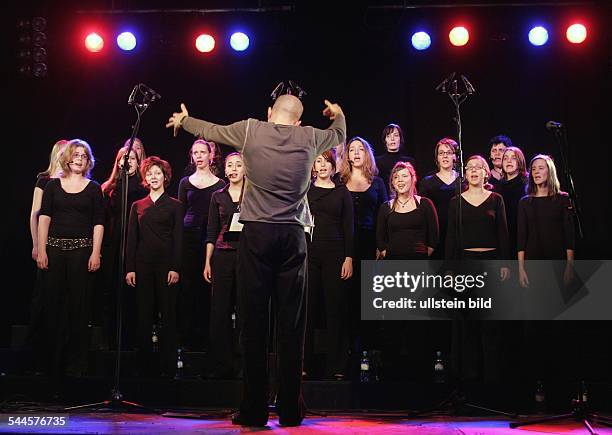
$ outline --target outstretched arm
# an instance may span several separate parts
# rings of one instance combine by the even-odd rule
[[[173,113],[166,125],[167,128],[173,128],[175,137],[180,127],[195,136],[234,147],[239,150],[243,148],[246,136],[248,121],[241,121],[225,126],[194,118],[190,116],[185,105],[181,102],[181,111]]]
[[[332,103],[328,100],[324,100],[325,107],[322,114],[333,121],[329,128],[323,130],[315,129],[315,138],[316,154],[318,155],[346,140],[346,122],[344,114],[342,110],[338,104]]]

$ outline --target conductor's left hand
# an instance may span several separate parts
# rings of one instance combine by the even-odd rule
[[[176,138],[178,131],[181,127],[182,122],[188,115],[188,111],[184,103],[181,103],[180,108],[181,106],[181,112],[176,112],[170,117],[168,122],[166,125],[167,128],[173,128],[173,133]]]

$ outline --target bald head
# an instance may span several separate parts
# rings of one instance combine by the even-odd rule
[[[299,122],[303,112],[303,106],[300,100],[296,96],[285,94],[277,98],[274,105],[269,111],[269,121],[275,123],[293,125]]]

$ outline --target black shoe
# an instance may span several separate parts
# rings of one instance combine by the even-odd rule
[[[288,419],[286,420],[279,417],[279,426],[286,427],[296,427],[301,425],[302,423],[302,419],[292,420],[294,419]]]
[[[235,425],[245,426],[252,427],[265,427],[267,424],[267,418],[264,422],[264,420],[252,420],[244,418],[240,413],[238,413],[233,416],[232,417],[232,424]]]

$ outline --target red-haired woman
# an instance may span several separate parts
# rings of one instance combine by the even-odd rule
[[[152,326],[157,320],[155,313],[160,312],[163,325],[160,335],[162,358],[162,371],[169,375],[173,373],[177,345],[176,330],[176,284],[179,279],[179,272],[181,268],[183,207],[181,203],[167,194],[165,190],[171,179],[172,171],[169,163],[153,155],[143,161],[140,168],[141,175],[149,191],[149,195],[133,204],[130,212],[126,262],[126,283],[136,289],[137,299],[138,337],[141,362],[146,365],[146,357],[150,348]]]
[[[314,179],[308,192],[308,201],[315,225],[308,253],[308,316],[304,364],[304,370],[311,375],[313,367],[314,341],[313,333],[318,313],[326,312],[327,354],[326,378],[344,379],[349,350],[348,309],[348,295],[349,287],[347,281],[353,274],[353,206],[350,193],[344,184],[334,181],[336,169],[335,150],[331,149],[317,157],[313,166]],[[324,311],[321,305],[324,300]]]

